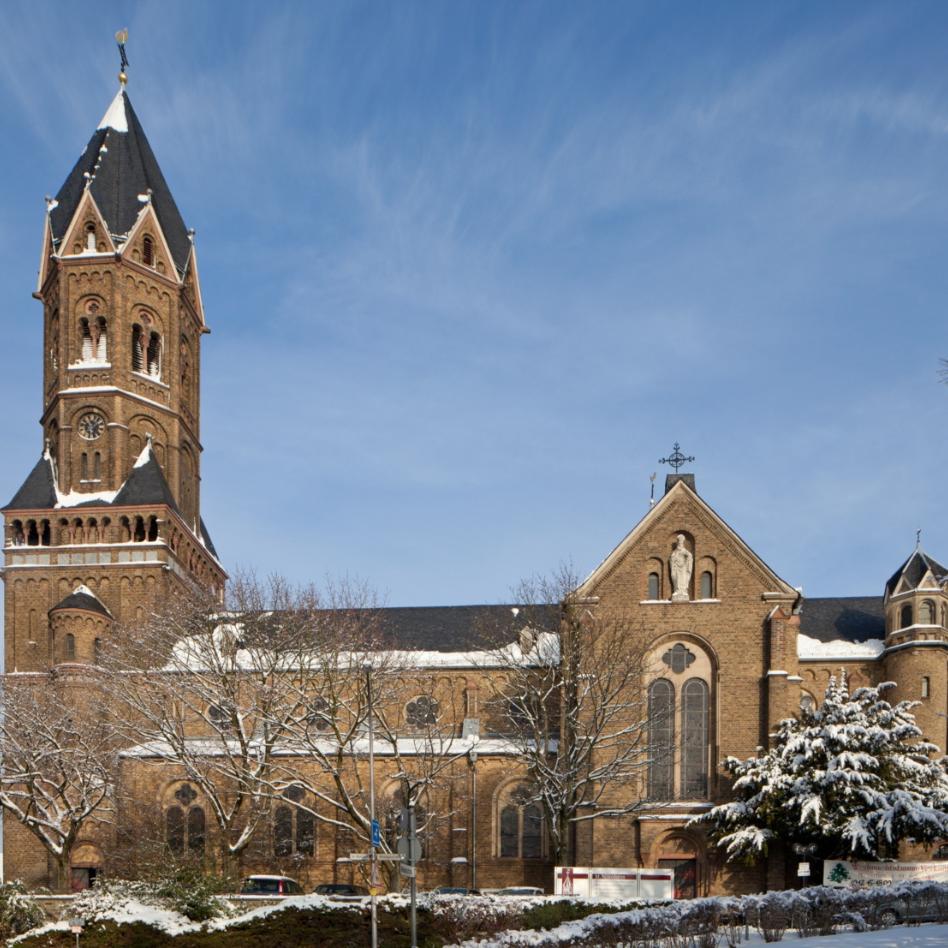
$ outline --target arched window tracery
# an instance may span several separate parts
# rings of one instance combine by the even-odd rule
[[[666,679],[657,679],[650,685],[648,693],[648,733],[649,745],[648,780],[648,798],[655,800],[665,800],[672,799],[674,795],[674,708],[675,698],[673,684]]]
[[[501,858],[541,859],[543,855],[543,823],[541,807],[527,786],[521,784],[513,787],[502,797],[498,810],[497,826],[498,830],[497,852]]]
[[[183,855],[187,852],[193,855],[203,855],[206,839],[206,815],[203,807],[196,803],[198,795],[189,783],[184,783],[174,792],[173,801],[165,810],[166,845],[174,855]]]
[[[293,786],[286,789],[283,794],[286,803],[278,803],[274,810],[273,827],[274,855],[279,858],[294,856],[313,856],[315,852],[315,818],[312,812],[301,807],[305,799],[305,792],[301,787]]]
[[[702,679],[692,678],[685,683],[682,689],[681,714],[681,793],[686,798],[697,798],[702,799],[708,795],[708,686]]]

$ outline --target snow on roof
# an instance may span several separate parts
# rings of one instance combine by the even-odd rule
[[[79,584],[73,591],[73,595],[79,594],[88,596],[95,599],[99,599],[92,590],[84,584]]]
[[[152,438],[150,434],[148,434],[146,444],[134,464],[133,469],[141,468],[151,459],[152,451]]]
[[[522,752],[522,745],[508,738],[482,738],[478,740],[458,737],[412,737],[398,738],[394,744],[375,734],[373,752],[378,757],[405,756],[422,756],[436,752],[443,756],[463,755],[475,747],[479,755],[510,755]],[[235,739],[225,741],[219,738],[192,738],[184,742],[189,755],[213,757],[240,753],[240,743]],[[134,745],[121,751],[120,756],[127,758],[153,758],[175,760],[180,758],[180,749],[171,747],[168,742],[157,740]],[[350,740],[345,746],[345,754],[363,756],[368,754],[369,742],[367,736]],[[274,746],[274,756],[300,756],[312,752],[306,747],[288,744]],[[333,754],[339,746],[337,741],[327,738],[311,743],[325,754]],[[256,742],[251,740],[249,745],[253,747]]]
[[[863,658],[876,659],[881,656],[885,648],[885,642],[880,639],[870,639],[860,642],[854,642],[840,639],[824,642],[800,633],[798,637],[798,655],[799,659],[820,660],[849,660]]]
[[[120,88],[96,129],[103,129],[110,128],[116,131],[126,133],[128,132],[128,128],[124,97],[124,89]]]
[[[499,648],[456,652],[428,650],[376,650],[369,653],[388,667],[420,669],[441,668],[503,668],[520,666],[556,664],[559,660],[559,641],[556,633],[540,632],[529,645],[516,642]],[[168,671],[180,671],[184,668],[195,670],[202,668],[210,657],[209,649],[213,649],[219,654],[238,643],[242,628],[242,623],[219,623],[210,634],[184,637],[174,645],[172,661],[164,668]],[[258,650],[250,650],[238,647],[234,655],[235,666],[244,669],[252,669],[262,656]],[[360,652],[340,652],[337,657],[340,668],[355,667],[367,656]],[[287,669],[291,668],[292,655],[287,658]]]

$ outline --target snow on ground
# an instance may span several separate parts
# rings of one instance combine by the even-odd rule
[[[782,942],[806,948],[946,948],[948,944],[948,924],[931,925],[927,924],[914,927],[899,926],[885,930],[873,932],[845,932],[829,936],[818,936],[800,939],[794,931],[787,932]],[[510,931],[486,940],[471,940],[449,948],[507,948],[511,946],[551,946],[568,942],[572,939],[590,933],[589,918],[561,925],[549,931]],[[755,948],[765,944],[763,937],[757,932],[752,932],[748,941],[742,942],[741,947]]]

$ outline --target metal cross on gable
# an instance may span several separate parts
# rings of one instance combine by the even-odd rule
[[[695,458],[692,456],[685,456],[680,449],[680,444],[676,441],[673,446],[673,451],[668,457],[659,459],[659,463],[671,465],[677,475],[679,469],[685,464],[694,462]]]

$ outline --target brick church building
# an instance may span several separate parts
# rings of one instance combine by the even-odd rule
[[[133,626],[190,581],[221,594],[227,577],[201,515],[200,360],[205,324],[193,231],[187,229],[123,85],[54,199],[47,202],[36,297],[43,310],[43,394],[39,461],[4,507],[5,671],[43,681],[50,671],[84,682],[115,625]],[[830,676],[844,667],[853,686],[895,680],[897,698],[919,699],[918,722],[927,736],[945,749],[948,705],[948,569],[917,548],[871,597],[806,599],[717,515],[689,473],[669,475],[664,494],[582,584],[579,594],[596,614],[625,616],[654,659],[648,707],[666,709],[667,741],[681,750],[640,789],[650,800],[633,814],[586,821],[576,835],[576,865],[675,867],[680,895],[751,891],[788,885],[793,867],[781,853],[754,868],[726,866],[686,822],[728,796],[718,764],[726,756],[746,757],[765,745],[776,722],[821,696]],[[450,826],[424,854],[421,884],[470,884],[475,864],[481,888],[527,882],[551,888],[553,864],[533,807],[519,791],[525,775],[500,742],[484,741],[478,759],[460,764],[455,777],[460,804]],[[442,708],[457,708],[456,730],[478,715],[478,697],[491,670],[465,658],[483,646],[478,633],[486,616],[513,614],[509,605],[382,609],[382,621],[398,648],[417,652],[417,674],[437,676]],[[124,773],[143,812],[162,816],[185,808],[189,826],[203,802],[172,767],[137,755]],[[18,822],[4,815],[4,876],[46,885],[51,871],[44,849]],[[293,852],[292,874],[308,885],[351,877],[328,828]],[[94,828],[74,846],[71,868],[76,886],[110,869],[115,826]],[[246,872],[285,866],[263,843],[244,860]],[[479,805],[467,805],[474,785]]]

